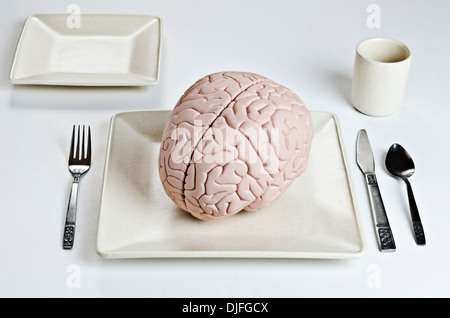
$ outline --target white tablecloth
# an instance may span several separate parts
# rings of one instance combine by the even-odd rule
[[[163,43],[160,84],[154,87],[136,88],[94,88],[22,86],[11,84],[8,78],[18,38],[26,17],[32,14],[66,12],[69,7],[62,1],[31,1],[19,0],[0,3],[0,214],[0,297],[349,297],[450,297],[450,226],[448,173],[450,100],[449,18],[450,1],[396,1],[378,0],[374,6],[364,1],[285,1],[201,1],[90,1],[78,0],[76,4],[82,13],[120,13],[157,15],[163,19]],[[367,253],[363,258],[347,260],[219,259],[172,259],[106,260],[97,255],[95,247],[109,122],[112,115],[126,110],[171,109],[188,86],[206,74],[224,70],[247,71],[258,73],[289,87],[302,98],[310,110],[334,112],[339,118],[367,245]],[[403,108],[398,114],[384,118],[374,118],[359,113],[349,104],[355,45],[362,39],[379,36],[396,38],[409,45],[413,53],[413,63]],[[62,232],[71,178],[66,166],[72,124],[90,124],[93,136],[93,165],[80,187],[75,248],[71,252],[61,249]],[[367,129],[375,156],[378,180],[397,244],[397,252],[391,255],[378,252],[364,179],[355,162],[355,144],[357,131]],[[402,144],[413,156],[417,169],[411,181],[427,236],[427,247],[416,247],[411,231],[406,185],[388,175],[383,165],[386,150],[395,142]]]

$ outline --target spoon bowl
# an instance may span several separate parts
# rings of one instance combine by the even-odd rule
[[[386,159],[386,167],[389,172],[394,176],[404,179],[411,177],[415,171],[415,166],[413,161],[411,157],[407,151],[400,145],[396,143],[391,146],[387,154]]]
[[[411,157],[405,149],[400,145],[396,143],[391,146],[386,156],[385,165],[390,174],[396,177],[403,179],[407,185],[408,196],[410,208],[413,230],[417,246],[426,244],[424,231],[415,199],[413,193],[411,185],[408,179],[410,177],[415,173],[415,166]]]

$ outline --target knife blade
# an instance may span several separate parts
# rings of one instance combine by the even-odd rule
[[[356,150],[356,157],[358,165],[365,177],[373,219],[379,247],[381,252],[395,252],[396,247],[393,235],[381,195],[375,172],[375,162],[372,150],[366,130],[363,129],[358,132]]]

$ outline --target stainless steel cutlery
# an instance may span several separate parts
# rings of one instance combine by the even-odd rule
[[[74,243],[76,220],[77,200],[79,183],[82,176],[90,169],[91,161],[91,136],[90,127],[83,125],[82,127],[74,125],[72,135],[68,165],[69,170],[73,177],[73,181],[70,194],[64,229],[63,244],[63,249],[72,249]]]
[[[357,163],[364,175],[368,191],[374,224],[377,235],[379,248],[381,252],[394,252],[396,248],[395,242],[381,195],[375,173],[375,163],[371,147],[366,130],[362,130],[358,133],[356,149]]]
[[[387,170],[395,177],[397,177],[405,181],[407,188],[411,216],[414,235],[417,245],[426,245],[425,235],[421,220],[410,182],[409,182],[408,178],[414,174],[415,166],[411,157],[405,149],[399,144],[395,143],[390,147],[385,160]]]
[[[395,251],[396,247],[392,232],[378,185],[377,179],[375,173],[375,163],[372,151],[366,131],[363,129],[359,131],[357,138],[356,153],[357,163],[364,175],[368,191],[370,203],[380,251]],[[408,178],[414,174],[415,166],[411,157],[405,149],[400,145],[395,143],[388,150],[385,160],[385,165],[388,172],[393,176],[401,179],[406,182],[413,230],[415,240],[417,245],[426,245],[425,235],[421,220],[410,182]]]

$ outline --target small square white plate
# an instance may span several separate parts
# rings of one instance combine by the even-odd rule
[[[77,17],[67,14],[38,14],[29,16],[25,23],[19,40],[11,70],[10,77],[11,82],[15,84],[94,86],[130,86],[153,85],[158,84],[159,76],[162,33],[162,23],[160,18],[155,16],[135,15],[82,14]]]
[[[312,112],[314,135],[307,170],[280,197],[267,208],[253,212],[241,212],[228,218],[211,221],[200,221],[178,207],[168,198],[161,184],[158,171],[159,150],[163,130],[172,111],[138,111],[120,113],[112,117],[105,166],[97,242],[97,253],[106,258],[164,258],[177,257],[232,258],[356,258],[365,255],[365,242],[360,225],[359,215],[340,135],[338,120],[333,114],[322,112]]]

